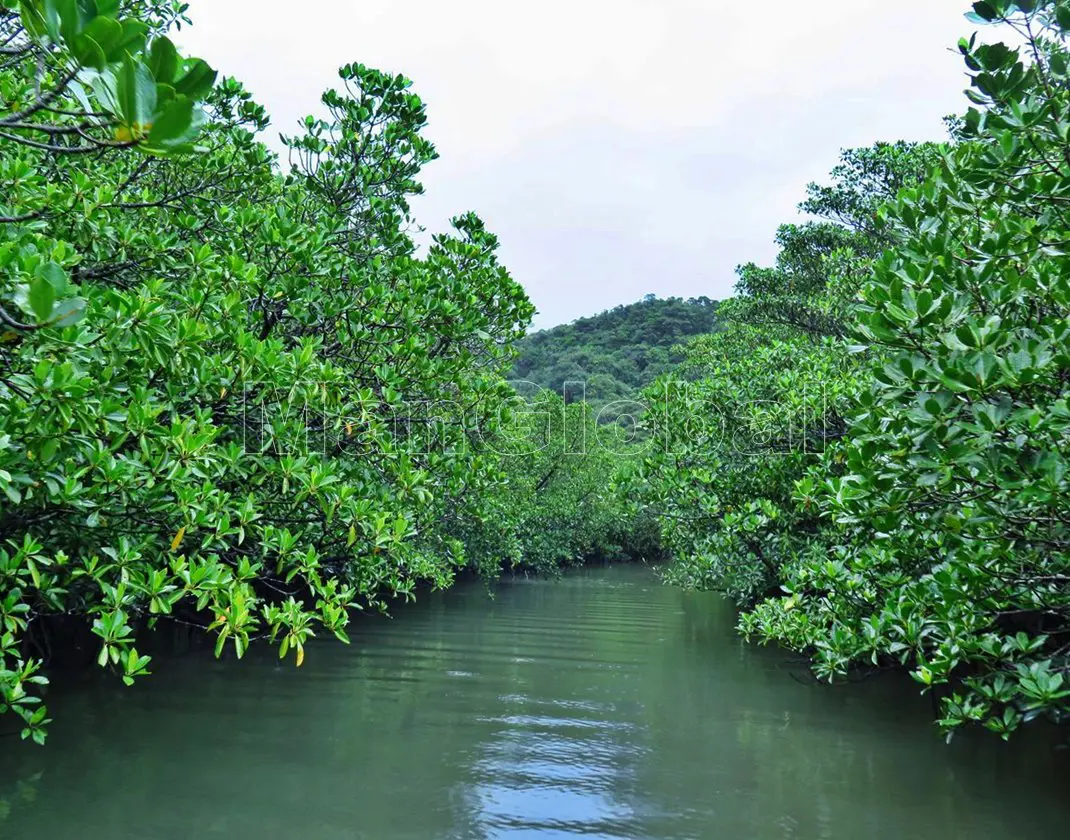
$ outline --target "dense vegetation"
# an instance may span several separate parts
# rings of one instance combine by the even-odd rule
[[[781,227],[775,266],[743,265],[733,300],[647,300],[522,339],[534,308],[495,257],[497,240],[472,213],[421,254],[410,237],[409,200],[436,151],[422,135],[426,110],[407,80],[353,63],[286,144],[285,165],[255,139],[268,117],[237,82],[178,52],[166,34],[184,21],[184,4],[167,0],[0,0],[0,611],[0,711],[16,714],[24,736],[43,741],[48,717],[35,691],[53,647],[79,634],[92,639],[98,663],[130,681],[148,671],[137,641],[157,622],[181,622],[209,632],[220,655],[265,638],[300,665],[310,636],[330,633],[344,641],[351,613],[450,582],[461,568],[494,575],[506,564],[544,571],[592,558],[672,556],[665,576],[679,585],[724,591],[741,605],[744,634],[800,650],[829,681],[856,671],[904,667],[942,702],[941,723],[948,732],[975,721],[1006,737],[1025,720],[1070,716],[1070,106],[1070,2],[979,1],[972,19],[1014,27],[1025,48],[962,41],[973,105],[944,144],[886,143],[846,152],[826,185],[811,185],[801,207],[811,220]],[[585,382],[588,403],[630,399],[643,386],[644,433],[605,424],[564,383]],[[521,400],[508,376],[548,388]]]
[[[181,4],[42,0],[0,6],[0,134],[4,190],[0,212],[0,317],[4,325],[0,354],[0,594],[0,711],[13,711],[25,721],[24,735],[42,739],[47,716],[32,689],[51,646],[78,619],[97,638],[100,665],[117,668],[127,681],[147,671],[135,642],[146,623],[174,619],[205,627],[239,657],[254,638],[269,638],[300,664],[308,637],[324,631],[344,639],[350,611],[411,594],[420,580],[445,586],[458,567],[500,562],[493,546],[480,556],[477,535],[502,479],[502,459],[487,445],[514,397],[503,379],[533,307],[495,258],[496,240],[473,214],[454,219],[455,230],[418,258],[409,236],[408,196],[420,191],[418,172],[436,153],[420,133],[427,116],[406,80],[354,64],[340,69],[341,89],[324,94],[325,119],[306,119],[301,134],[286,139],[291,167],[282,172],[254,135],[267,118],[234,79],[220,80],[202,61],[180,58],[164,33],[182,17]]]
[[[634,425],[620,426],[598,423],[594,408],[583,402],[567,403],[558,395],[544,389],[530,398],[517,415],[508,435],[494,441],[501,448],[506,492],[493,495],[494,514],[484,518],[481,553],[511,565],[551,573],[559,568],[595,560],[661,560],[663,555],[658,524],[649,511],[631,504],[614,479],[618,473],[623,479],[637,468],[644,445],[635,439]]]
[[[775,267],[741,266],[736,297],[719,306],[723,331],[694,340],[685,350],[686,362],[646,392],[651,408],[648,417],[658,443],[645,461],[644,489],[649,503],[671,522],[665,535],[677,560],[668,575],[683,585],[719,588],[745,604],[778,589],[781,565],[815,529],[819,514],[794,504],[794,482],[819,461],[827,446],[844,435],[844,419],[866,359],[850,346],[846,337],[852,299],[891,235],[876,218],[877,210],[904,185],[921,181],[941,150],[932,145],[885,144],[845,153],[828,186],[811,185],[802,209],[816,219],[801,225],[782,225],[776,237],[781,249]]]
[[[1070,220],[1070,54],[1066,48],[1070,3],[993,0],[974,4],[974,22],[1002,22],[1017,31],[1025,49],[964,41],[959,45],[972,78],[970,111],[953,125],[953,142],[945,146],[884,145],[848,153],[827,187],[811,187],[803,208],[823,221],[781,229],[778,266],[741,268],[738,297],[718,310],[726,331],[689,346],[685,377],[651,390],[649,423],[663,446],[647,460],[645,489],[677,560],[671,575],[678,582],[726,591],[747,608],[740,625],[747,636],[784,644],[811,655],[817,675],[832,680],[858,668],[903,667],[942,699],[941,724],[949,734],[974,721],[1004,736],[1034,717],[1062,721],[1070,715]]]
[[[518,354],[511,376],[515,380],[548,389],[570,401],[585,400],[598,415],[605,408],[602,420],[607,423],[634,407],[640,391],[683,360],[674,348],[692,338],[713,331],[716,324],[716,303],[704,297],[688,299],[675,298],[661,299],[649,294],[641,301],[529,335],[517,342]]]

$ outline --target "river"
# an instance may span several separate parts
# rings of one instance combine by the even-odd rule
[[[0,836],[47,839],[228,840],[460,840],[470,838],[706,838],[722,840],[955,840],[1055,838],[1066,835],[1070,757],[1034,732],[1009,745],[981,732],[945,745],[931,724],[931,707],[909,680],[892,676],[836,689],[812,684],[796,660],[783,652],[746,645],[734,635],[732,610],[716,596],[665,588],[642,566],[572,572],[558,581],[516,579],[491,588],[471,582],[395,610],[393,618],[363,617],[354,624],[352,645],[313,643],[300,670],[255,647],[243,662],[216,662],[207,651],[156,660],[153,675],[130,688],[105,675],[89,674],[55,687],[48,700],[54,721],[45,749],[0,739]]]

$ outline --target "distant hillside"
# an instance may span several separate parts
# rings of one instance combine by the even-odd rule
[[[715,328],[717,302],[704,297],[688,299],[675,298],[661,299],[649,295],[639,302],[616,308],[554,328],[533,333],[519,343],[520,354],[514,366],[512,379],[532,382],[561,394],[565,383],[586,382],[586,399],[595,406],[618,400],[634,399],[637,392],[680,360],[670,349],[694,336],[710,332]],[[579,399],[581,389],[570,385],[568,399]]]

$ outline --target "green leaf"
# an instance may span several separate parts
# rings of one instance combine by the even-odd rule
[[[70,42],[69,46],[74,57],[84,66],[100,70],[107,66],[107,55],[98,38],[89,32],[83,32]],[[108,22],[102,18],[97,20]]]
[[[117,75],[113,68],[106,68],[103,72],[91,74],[89,81],[90,86],[101,107],[109,114],[117,117],[121,115],[121,108],[117,94],[118,80]],[[87,111],[92,109],[83,104]]]
[[[67,274],[60,265],[54,262],[48,262],[43,265],[37,270],[37,274],[45,279],[50,283],[57,294],[61,294],[67,290],[69,283]]]
[[[123,66],[119,73],[116,92],[122,120],[128,126],[145,126],[150,123],[155,111],[156,103],[156,83],[148,69],[142,64],[136,62],[128,55],[123,62]]]
[[[185,142],[197,134],[194,116],[194,105],[193,100],[186,96],[178,96],[168,104],[167,108],[157,117],[147,138],[147,143],[151,146],[160,146]]]
[[[194,59],[189,65],[184,75],[176,81],[174,86],[177,92],[196,100],[202,99],[213,87],[218,73],[201,59]]]
[[[65,42],[69,44],[81,33],[95,14],[95,7],[78,0],[45,0],[46,16],[55,15],[58,19],[59,33]]]
[[[49,38],[55,45],[61,43],[62,13],[62,8],[65,4],[65,0],[45,0],[40,8],[40,14],[43,21],[44,28]]]
[[[21,22],[32,37],[39,39],[49,35],[49,26],[38,4],[25,0],[20,0],[19,9]],[[56,33],[58,37],[58,26]]]
[[[28,301],[40,324],[46,322],[52,314],[55,297],[55,290],[52,284],[43,276],[36,276],[30,285]]]
[[[108,58],[110,62],[117,62],[123,60],[127,55],[135,56],[143,51],[146,37],[149,30],[147,25],[140,21],[132,20],[123,20],[121,24],[121,34],[117,40],[108,46]]]
[[[167,37],[158,37],[152,43],[149,57],[147,63],[150,71],[157,82],[168,84],[173,81],[178,68],[178,54],[172,42]]]
[[[76,324],[84,318],[86,310],[86,301],[78,296],[60,301],[53,309],[50,319],[51,325],[57,327],[66,327]]]

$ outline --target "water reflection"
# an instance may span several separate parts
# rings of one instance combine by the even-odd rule
[[[637,765],[646,751],[639,745],[634,721],[615,719],[618,712],[613,704],[579,699],[557,699],[512,694],[499,699],[511,711],[486,720],[495,725],[493,739],[483,747],[482,757],[476,764],[480,810],[477,820],[484,837],[510,837],[591,834],[601,837],[629,837],[634,818],[630,803],[619,798],[618,791],[634,788]]]
[[[733,615],[718,599],[662,588],[646,570],[625,568],[581,573],[559,582],[520,581],[500,586],[492,600],[476,585],[402,609],[394,620],[366,619],[356,631],[352,648],[317,644],[300,672],[255,649],[246,661],[219,663],[197,654],[157,663],[154,677],[128,690],[91,676],[54,692],[51,743],[43,752],[0,739],[0,834],[23,837],[186,839],[190,837],[457,840],[573,837],[924,840],[1014,837],[1026,840],[1062,836],[1069,755],[1048,750],[1040,732],[1007,746],[988,736],[963,738],[946,749],[931,728],[929,706],[908,681],[884,679],[833,691],[791,678],[798,665],[782,653],[745,646],[731,633]]]

